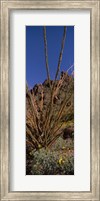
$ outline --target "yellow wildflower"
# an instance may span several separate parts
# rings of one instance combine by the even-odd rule
[[[38,144],[38,148],[40,149],[41,148],[41,144]]]
[[[61,156],[58,162],[59,162],[60,165],[64,162],[62,156]]]

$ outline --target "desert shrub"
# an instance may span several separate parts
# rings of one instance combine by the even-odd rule
[[[50,148],[53,150],[57,151],[67,147],[67,144],[65,140],[61,137],[60,137],[56,140],[55,144],[52,144],[54,145]]]
[[[52,150],[57,151],[64,149],[62,150],[67,149],[74,149],[74,142],[73,138],[67,139],[69,140],[64,140],[62,136],[60,136],[56,141],[51,148]],[[73,135],[74,135],[74,134],[73,133]]]
[[[34,175],[73,175],[74,173],[74,160],[73,156],[66,156],[66,157],[61,154],[57,153],[59,152],[53,151],[42,149],[38,151],[37,151],[33,154],[33,158],[32,173]]]

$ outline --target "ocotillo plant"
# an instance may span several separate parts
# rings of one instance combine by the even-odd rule
[[[64,27],[64,30],[62,40],[61,48],[57,68],[54,81],[52,82],[51,83],[48,61],[47,41],[46,34],[46,28],[44,25],[43,29],[44,41],[45,61],[46,65],[47,79],[49,84],[50,94],[50,99],[47,105],[46,112],[44,112],[44,96],[43,87],[42,85],[38,86],[40,87],[40,93],[39,102],[37,102],[34,92],[35,91],[31,92],[28,88],[28,84],[26,87],[27,102],[29,106],[29,107],[26,111],[26,131],[27,143],[28,143],[33,147],[37,149],[44,147],[45,148],[49,148],[61,134],[62,127],[64,122],[62,120],[65,114],[65,107],[66,109],[66,117],[69,112],[69,111],[73,110],[73,77],[72,80],[67,88],[67,92],[64,97],[61,105],[56,113],[56,115],[54,109],[55,105],[54,101],[58,94],[62,86],[65,79],[65,75],[63,74],[61,78],[57,80],[60,70],[61,63],[63,54],[66,36],[67,27]],[[70,101],[70,105],[68,104]],[[68,122],[68,117],[67,120]]]

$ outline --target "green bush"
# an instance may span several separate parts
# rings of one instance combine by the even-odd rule
[[[54,145],[53,143],[53,146],[50,148],[54,151],[55,151],[67,149],[72,149],[73,151],[74,147],[74,139],[72,138],[65,140],[64,141],[63,137],[59,137],[56,141]],[[74,134],[73,133],[73,135],[74,135]]]
[[[70,156],[65,157],[65,155],[63,155],[57,152],[43,149],[39,149],[41,150],[37,151],[33,154],[33,158],[32,173],[34,175],[73,175],[74,173],[74,158],[72,156],[68,157]]]
[[[55,144],[53,144],[52,148],[51,146],[52,150],[56,150],[54,151],[58,150],[56,151],[63,149],[61,148],[66,148],[67,146],[66,140],[65,140],[61,137],[60,137],[56,140]]]

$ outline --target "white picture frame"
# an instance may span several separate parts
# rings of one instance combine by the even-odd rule
[[[2,9],[1,16],[1,128],[1,185],[1,200],[16,200],[14,199],[22,200],[20,199],[27,200],[73,200],[71,199],[78,200],[87,200],[85,199],[94,200],[99,200],[99,108],[99,51],[99,1],[88,1],[90,2],[84,1],[77,1],[73,2],[65,1],[59,1],[61,2],[53,1],[50,2],[46,1],[24,1],[26,2],[20,1],[1,1],[1,11]],[[9,175],[11,165],[9,161],[9,142],[10,130],[9,117],[10,113],[9,102],[9,94],[10,90],[9,86],[10,76],[9,66],[10,62],[9,51],[9,39],[10,33],[9,26],[10,12],[17,9],[18,10],[24,9],[27,10],[31,9],[36,10],[41,9],[41,10],[45,9],[49,10],[50,9],[57,9],[55,10],[64,9],[70,9],[74,10],[80,9],[80,13],[82,9],[90,10],[91,16],[91,23],[90,21],[91,28],[90,32],[91,36],[91,78],[90,80],[91,88],[91,139],[90,143],[91,149],[91,182],[90,191],[85,192],[79,191],[81,192],[77,192],[71,191],[73,192],[63,191],[65,192],[60,191],[56,192],[56,191],[52,192],[50,191],[44,192],[39,191],[39,192],[34,191],[28,192],[27,191],[23,192],[11,192],[9,188],[10,184]]]

